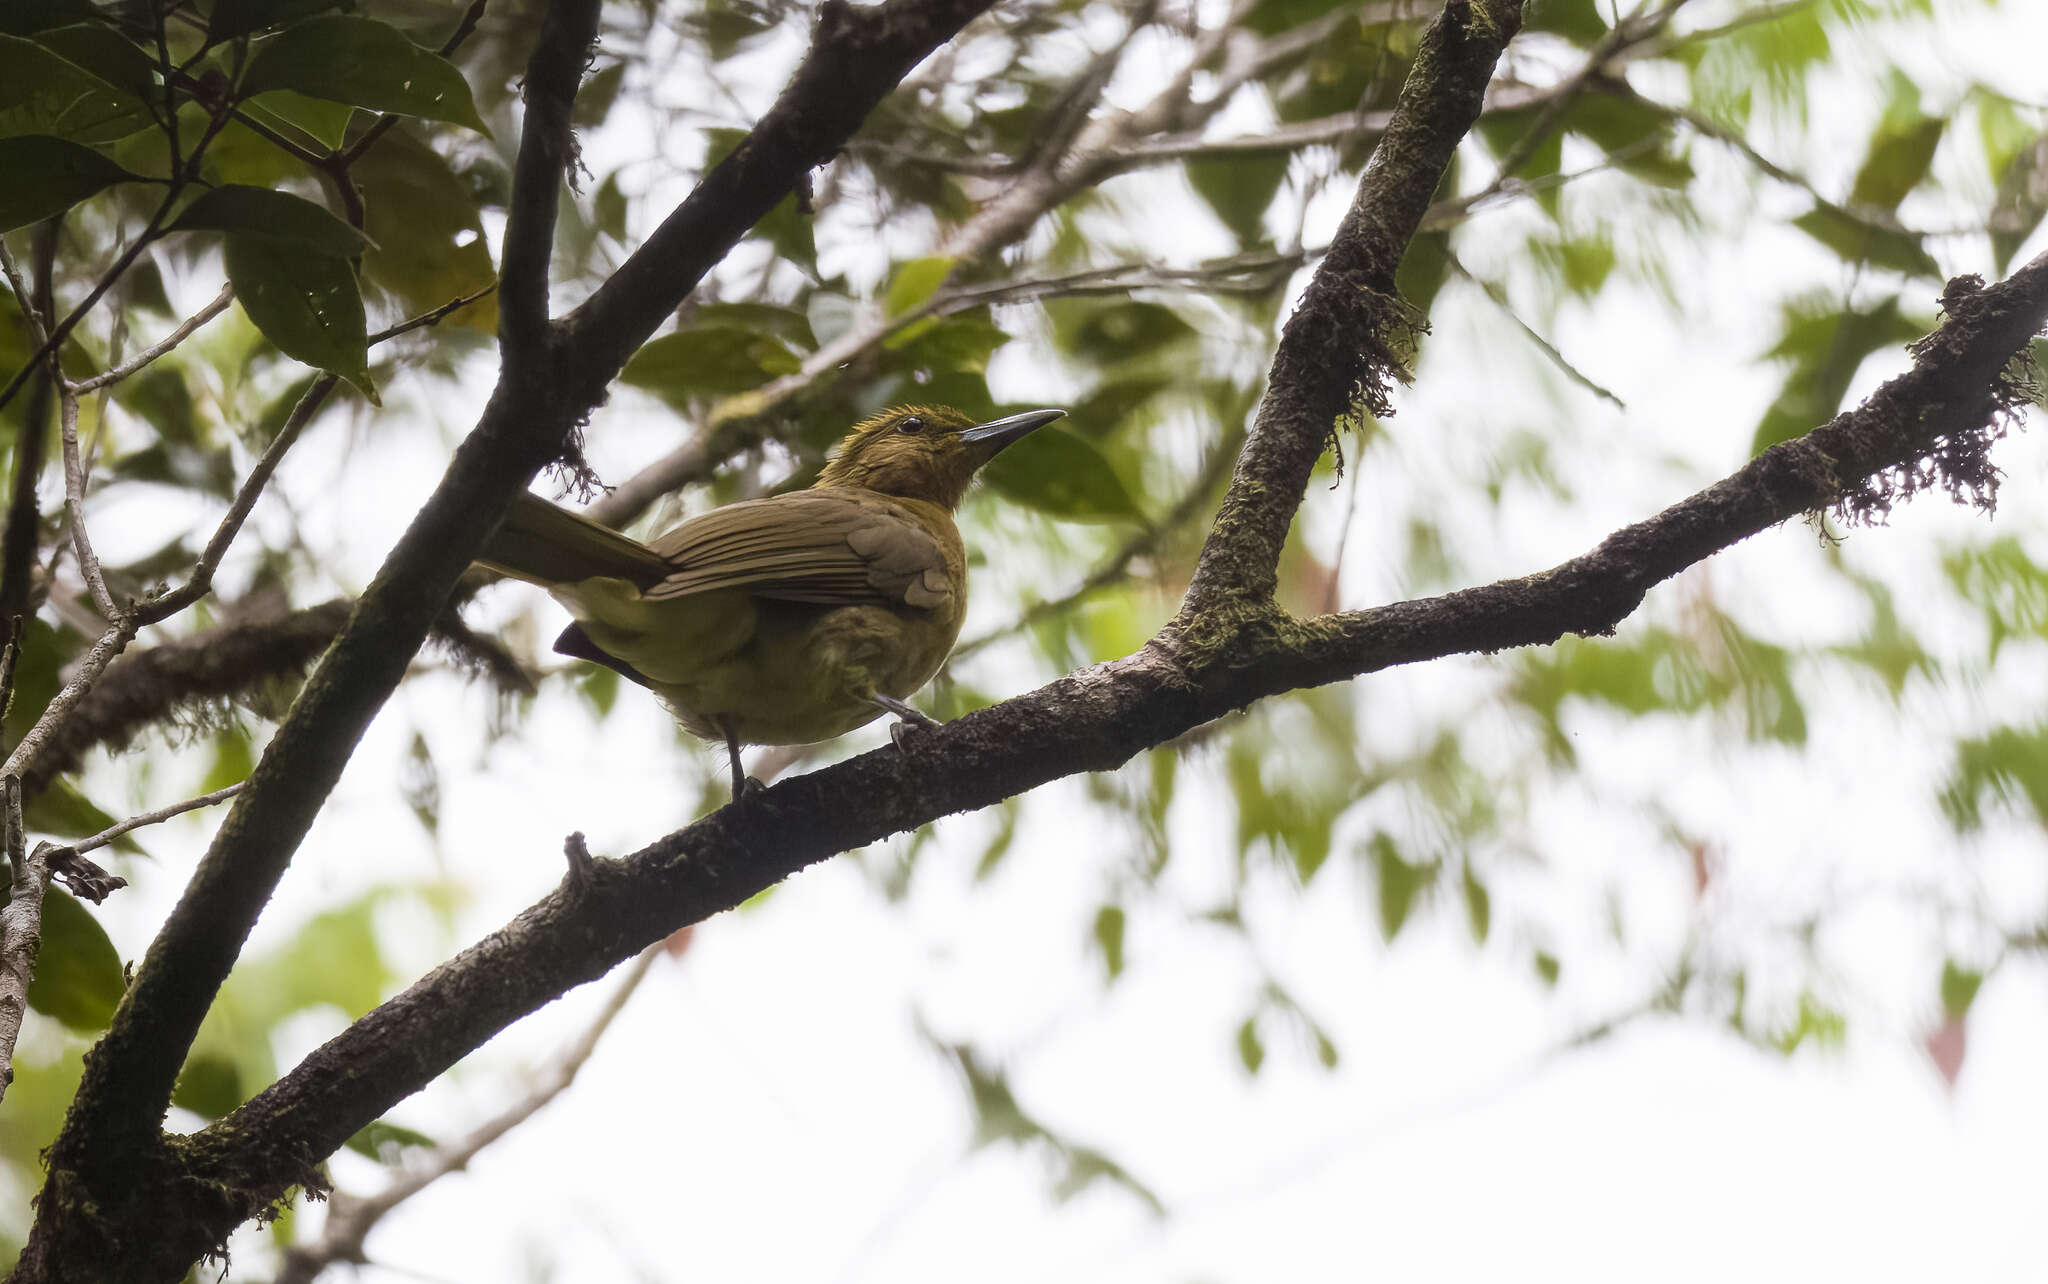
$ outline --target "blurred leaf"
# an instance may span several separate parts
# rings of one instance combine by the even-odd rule
[[[118,952],[93,914],[61,888],[50,886],[45,893],[42,908],[42,940],[27,998],[30,1007],[78,1031],[91,1032],[107,1028],[127,986]]]
[[[1999,176],[1998,189],[1993,204],[1990,228],[1996,268],[2001,273],[2006,271],[2014,254],[2048,215],[2048,133],[2044,133],[2014,155]]]
[[[1779,1033],[1773,1040],[1780,1051],[1788,1055],[1809,1040],[1820,1048],[1839,1047],[1846,1037],[1847,1021],[1840,1013],[1824,1005],[1811,993],[1801,995],[1797,1019],[1790,1029]]]
[[[1957,832],[1969,832],[1983,825],[1983,802],[1987,796],[2005,805],[2023,797],[2035,824],[2048,822],[2048,729],[2038,725],[2024,728],[2010,726],[1997,728],[1983,736],[1960,740],[1956,746],[1956,763],[1940,795],[1941,807]]]
[[[1121,973],[1124,967],[1125,912],[1115,905],[1105,905],[1099,908],[1094,920],[1092,933],[1094,942],[1102,956],[1108,980],[1115,980]]]
[[[1951,551],[1943,559],[1943,570],[1961,598],[1981,613],[1988,627],[1988,659],[1996,661],[2006,640],[2017,637],[2048,638],[2048,569],[2035,563],[2018,537],[2010,535]]]
[[[206,192],[183,211],[167,230],[176,231],[222,231],[269,240],[302,253],[346,260],[361,252],[366,244],[363,234],[315,203],[287,193],[247,186],[222,186]]]
[[[367,366],[367,332],[362,302],[354,271],[345,259],[306,253],[266,236],[237,232],[226,236],[225,262],[239,305],[264,336],[289,357],[345,378],[375,404],[376,394]]]
[[[91,149],[63,139],[37,134],[0,139],[0,232],[11,231],[57,214],[119,182],[141,181],[139,176]]]
[[[1111,303],[1084,299],[1057,299],[1046,302],[1045,310],[1053,322],[1055,340],[1064,352],[1104,365],[1146,353],[1193,335],[1194,331],[1175,311],[1161,304],[1130,300]]]
[[[1849,199],[1853,205],[1894,211],[1912,189],[1925,178],[1946,125],[1946,119],[1923,115],[1920,105],[1920,90],[1913,80],[1895,66],[1890,73],[1890,97],[1879,126],[1872,136],[1864,161],[1855,178]]]
[[[1240,1063],[1249,1074],[1257,1076],[1267,1053],[1257,1031],[1256,1015],[1245,1019],[1237,1030],[1235,1044]]]
[[[1491,896],[1487,888],[1478,878],[1469,862],[1464,865],[1461,875],[1461,889],[1467,911],[1468,924],[1476,943],[1484,944],[1489,937],[1491,921]]]
[[[337,15],[308,19],[256,44],[239,87],[244,97],[281,89],[373,110],[448,122],[489,134],[476,110],[469,86],[459,71],[442,57],[413,43],[398,29],[368,18]]]
[[[179,1073],[171,1103],[208,1119],[218,1119],[238,1108],[247,1098],[239,1067],[230,1058],[209,1054],[196,1054],[187,1059]]]
[[[1450,275],[1450,234],[1446,231],[1425,231],[1413,237],[1406,248],[1396,275],[1396,285],[1402,297],[1426,314]]]
[[[930,257],[913,260],[899,265],[891,280],[885,295],[885,314],[893,318],[910,311],[931,297],[952,272],[955,260],[945,257]]]
[[[247,780],[254,770],[257,758],[252,737],[244,728],[237,726],[223,730],[213,738],[213,757],[208,772],[200,784],[199,793],[210,793]]]
[[[1885,227],[1860,219],[1839,208],[1817,203],[1812,210],[1792,220],[1793,224],[1848,262],[1865,263],[1915,277],[1937,277],[1941,275],[1939,265],[1923,246],[1919,237],[1902,229]]]
[[[1263,218],[1287,173],[1290,158],[1284,152],[1266,156],[1251,156],[1220,160],[1191,160],[1186,166],[1186,174],[1195,191],[1206,201],[1243,247],[1251,247],[1267,240]]]
[[[1940,993],[1945,1012],[1952,1017],[1961,1017],[1969,1011],[1985,979],[1984,972],[1961,967],[1952,958],[1944,961],[1940,982]]]
[[[112,827],[119,819],[91,801],[70,781],[58,777],[42,791],[26,798],[23,809],[24,824],[29,831],[66,839],[78,839],[92,836]],[[114,849],[139,855],[143,849],[129,836],[125,835],[113,841]]]
[[[395,1165],[401,1162],[407,1150],[432,1148],[436,1143],[433,1138],[416,1130],[381,1119],[371,1123],[348,1139],[346,1146],[350,1150],[387,1165]]]
[[[1577,44],[1589,45],[1606,34],[1607,25],[1596,0],[1536,0],[1528,6],[1526,30],[1548,32],[1566,37]]]
[[[1036,430],[1002,452],[981,471],[988,485],[1007,499],[1065,520],[1086,521],[1142,520],[1140,509],[1106,457],[1087,440],[1054,426]]]
[[[1533,957],[1533,964],[1538,975],[1545,985],[1555,987],[1561,975],[1561,963],[1557,957],[1547,952],[1537,951]]]
[[[350,168],[365,197],[365,230],[372,243],[360,264],[365,280],[394,299],[406,317],[419,314],[481,290],[496,279],[496,268],[484,230],[475,192],[442,156],[405,126],[391,131]],[[495,334],[498,304],[494,293],[452,315],[448,322],[488,334]]]
[[[0,35],[0,139],[26,135],[50,135],[83,143],[108,143],[148,128],[153,120],[145,103],[31,39]]]
[[[1856,373],[1870,353],[1911,343],[1925,332],[1923,326],[1902,315],[1896,294],[1866,309],[1846,309],[1827,301],[1788,309],[1783,336],[1768,355],[1791,362],[1783,389],[1760,423],[1751,443],[1752,454],[1802,435],[1836,415]]]
[[[654,339],[641,347],[627,363],[620,377],[623,382],[652,392],[680,408],[695,398],[729,395],[751,389],[779,375],[792,374],[801,369],[801,359],[783,340],[750,330],[714,325],[683,330]]]
[[[1392,838],[1383,832],[1374,836],[1370,848],[1378,875],[1378,904],[1380,928],[1384,939],[1390,942],[1397,936],[1408,919],[1420,895],[1434,879],[1435,871],[1431,866],[1411,864],[1401,857]]]

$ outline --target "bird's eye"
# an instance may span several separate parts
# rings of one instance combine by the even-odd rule
[[[897,427],[898,431],[907,434],[915,434],[921,432],[925,426],[924,421],[916,416],[907,416],[898,422]]]

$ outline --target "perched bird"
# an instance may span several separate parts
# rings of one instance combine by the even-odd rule
[[[890,711],[915,724],[930,721],[905,701],[939,669],[958,636],[966,605],[966,554],[952,515],[977,470],[1006,446],[1066,412],[1039,409],[982,423],[948,407],[900,406],[873,415],[853,426],[813,487],[719,507],[642,543],[529,494],[520,497],[479,558],[481,565],[546,588],[576,619],[556,640],[555,651],[605,665],[658,694],[688,731],[728,746],[736,799],[747,790],[739,749],[743,744],[803,744],[836,737]]]

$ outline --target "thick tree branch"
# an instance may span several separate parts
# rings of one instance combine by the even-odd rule
[[[1452,0],[1427,30],[1386,131],[1373,153],[1354,200],[1278,344],[1267,391],[1182,607],[1184,626],[1233,602],[1268,603],[1281,550],[1315,463],[1346,419],[1364,413],[1387,414],[1386,388],[1406,375],[1403,353],[1420,325],[1397,296],[1394,274],[1457,146],[1478,118],[1495,63],[1520,25],[1521,0]]]
[[[508,213],[499,284],[500,313],[499,332],[504,361],[509,365],[542,359],[549,326],[549,270],[561,187],[573,178],[578,156],[570,118],[576,92],[595,48],[599,5],[592,3],[554,3],[549,6],[525,78],[522,94],[525,112]]]
[[[298,1156],[323,1156],[512,1021],[610,968],[674,929],[734,906],[808,864],[958,812],[983,807],[1063,776],[1117,767],[1133,756],[1265,696],[1449,655],[1548,643],[1568,632],[1607,633],[1662,579],[1769,526],[1831,503],[1852,502],[1899,469],[1912,470],[2011,410],[2000,372],[2048,317],[2048,254],[2003,284],[1952,301],[1952,318],[1921,350],[1914,369],[1885,385],[1869,402],[1804,438],[1768,450],[1731,477],[1612,537],[1588,554],[1547,572],[1437,597],[1301,622],[1274,615],[1245,617],[1225,648],[1231,663],[1217,664],[1168,631],[1134,655],[1071,674],[1031,693],[919,733],[904,749],[884,748],[787,781],[618,860],[601,861],[338,1036],[266,1091],[198,1137],[189,1158],[205,1182],[238,1185],[257,1203],[303,1177]]]

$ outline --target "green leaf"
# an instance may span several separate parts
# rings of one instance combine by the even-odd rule
[[[111,142],[147,128],[153,121],[146,103],[31,39],[0,35],[0,138],[28,135],[51,135],[87,143]]]
[[[30,1007],[80,1031],[91,1032],[106,1028],[127,988],[118,952],[95,917],[69,894],[53,886],[46,891],[42,907],[42,941],[27,999]]]
[[[371,19],[336,15],[309,19],[257,44],[239,88],[244,96],[281,89],[377,111],[448,122],[488,133],[476,110],[469,86],[451,62],[415,44],[396,28]]]
[[[24,807],[24,823],[29,831],[67,839],[83,838],[102,832],[117,823],[117,818],[93,802],[67,780],[57,779],[47,788],[26,800]],[[118,850],[139,854],[143,850],[129,837],[124,835],[112,844]]]
[[[1468,923],[1476,944],[1484,944],[1490,934],[1491,914],[1491,901],[1489,889],[1478,878],[1468,862],[1462,871],[1461,888],[1467,911]]]
[[[1257,1030],[1257,1019],[1255,1015],[1245,1019],[1239,1027],[1236,1035],[1235,1044],[1240,1061],[1246,1071],[1253,1076],[1258,1074],[1267,1053]]]
[[[355,9],[355,0],[215,0],[207,26],[209,45],[249,35],[331,9]]]
[[[1607,32],[1607,25],[1596,0],[1535,0],[1527,8],[1526,30],[1549,32],[1566,37],[1576,43],[1587,44],[1597,40]]]
[[[115,184],[143,179],[86,146],[55,137],[31,135],[0,139],[0,232],[7,232],[55,215]]]
[[[909,261],[899,266],[885,294],[885,310],[888,317],[899,316],[922,304],[936,292],[953,270],[954,260],[949,257],[929,257]]]
[[[376,1120],[349,1138],[345,1144],[350,1150],[388,1165],[399,1163],[407,1149],[429,1149],[436,1144],[433,1138],[417,1130],[383,1120]]]
[[[1151,352],[1174,341],[1192,337],[1195,330],[1172,309],[1157,303],[1129,300],[1105,304],[1094,300],[1060,299],[1047,302],[1046,311],[1053,322],[1055,339],[1063,351],[1100,365]]]
[[[1073,433],[1052,427],[1038,429],[1002,452],[981,471],[989,486],[1006,498],[1062,519],[1081,521],[1143,520],[1138,506],[1106,458],[1094,445]]]
[[[355,109],[349,105],[310,97],[286,90],[275,90],[249,99],[242,104],[243,110],[253,117],[273,127],[288,126],[284,131],[287,135],[294,130],[329,150],[339,149],[346,139],[347,130]]]
[[[1788,311],[1782,336],[1768,356],[1792,361],[1782,392],[1761,420],[1751,443],[1752,454],[1803,434],[1834,417],[1861,363],[1873,352],[1906,344],[1924,334],[1924,327],[1902,314],[1896,294],[1864,309],[1844,309],[1830,301],[1817,306],[1796,306]]]
[[[86,22],[43,31],[35,37],[35,42],[120,91],[139,103],[146,103],[157,95],[155,62],[152,56],[108,26],[98,22]]]
[[[22,35],[69,24],[95,20],[99,17],[87,0],[10,0],[0,7],[0,32]]]
[[[1812,210],[1792,220],[1793,224],[1848,262],[1865,263],[1899,272],[1908,276],[1940,277],[1939,265],[1914,234],[1861,219],[1835,206],[1817,203]]]
[[[1126,915],[1122,908],[1112,905],[1104,905],[1098,910],[1093,923],[1093,940],[1102,955],[1108,979],[1115,980],[1124,969],[1124,950]]]
[[[1378,903],[1380,926],[1384,939],[1390,942],[1398,935],[1408,919],[1420,895],[1433,879],[1435,870],[1429,866],[1411,864],[1401,857],[1391,837],[1383,833],[1374,836],[1370,849],[1378,871]]]
[[[1998,727],[1983,736],[1960,741],[1956,747],[1956,763],[1940,796],[1940,803],[1952,826],[1959,832],[1969,832],[1983,826],[1984,801],[1987,796],[2006,806],[2023,797],[2035,824],[2048,820],[2048,727],[2027,727]]]
[[[1546,986],[1555,987],[1561,975],[1561,963],[1557,957],[1545,951],[1537,951],[1533,957],[1533,965],[1539,977]]]
[[[172,1098],[173,1104],[208,1119],[218,1119],[238,1108],[246,1099],[240,1068],[231,1058],[215,1054],[193,1054],[180,1070]]]
[[[1263,218],[1286,175],[1290,157],[1283,153],[1270,156],[1254,156],[1222,160],[1193,160],[1185,167],[1189,182],[1243,246],[1254,246],[1267,240]]]
[[[365,280],[395,299],[406,314],[414,315],[479,291],[496,279],[496,268],[482,224],[476,185],[457,174],[443,157],[407,127],[393,130],[351,167],[351,175],[362,186],[365,202],[365,231],[372,243],[360,266]],[[450,320],[474,330],[495,333],[498,306],[494,293],[452,315]]]
[[[1925,178],[1947,122],[1944,118],[1926,116],[1921,109],[1919,88],[1911,78],[1895,68],[1891,71],[1889,100],[1853,184],[1849,200],[1855,205],[1893,211],[1910,191]]]
[[[1986,975],[1981,971],[1961,967],[1952,959],[1944,961],[1940,982],[1940,992],[1944,1010],[1950,1017],[1959,1018],[1967,1013],[1978,993]]]
[[[649,341],[628,361],[620,377],[626,383],[649,390],[672,404],[681,405],[694,398],[724,396],[746,391],[778,376],[801,370],[801,359],[787,344],[771,335],[728,326],[706,326],[680,331]]]
[[[344,377],[375,404],[376,393],[367,368],[367,331],[362,302],[353,267],[344,259],[295,250],[289,243],[267,236],[236,232],[226,236],[224,262],[238,302],[253,324],[281,351],[300,362]]]
[[[281,248],[346,261],[362,251],[366,243],[363,234],[311,201],[283,192],[247,186],[224,186],[208,191],[188,206],[168,228],[172,231],[224,231],[275,242]]]

